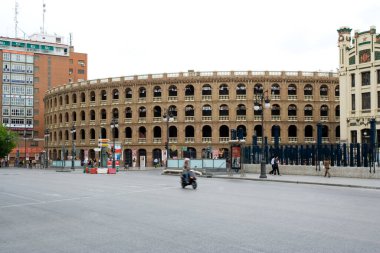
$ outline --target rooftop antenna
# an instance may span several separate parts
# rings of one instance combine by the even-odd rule
[[[17,38],[18,25],[18,21],[17,17],[18,15],[18,3],[19,2],[15,1],[15,15],[14,19],[15,23],[15,38]]]
[[[72,33],[69,33],[69,44],[71,48],[72,45]]]
[[[46,5],[44,1],[43,2],[43,23],[42,30],[42,34],[45,34],[45,19]]]

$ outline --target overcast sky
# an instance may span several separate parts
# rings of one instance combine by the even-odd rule
[[[260,71],[264,70],[281,71],[336,71],[338,66],[337,29],[342,26],[348,26],[355,30],[366,31],[374,24],[380,32],[380,0],[374,0],[328,0],[310,1],[304,0],[229,0],[117,0],[99,1],[77,0],[45,0],[46,7],[45,20],[46,33],[62,35],[68,44],[69,33],[73,33],[73,43],[76,52],[88,53],[88,78],[92,79],[140,74],[169,73],[191,70],[200,71],[242,71],[249,70]],[[28,35],[38,32],[42,26],[43,0],[18,0],[18,27]],[[1,0],[0,17],[0,36],[15,37],[15,0]],[[23,33],[19,31],[18,36],[23,38]]]

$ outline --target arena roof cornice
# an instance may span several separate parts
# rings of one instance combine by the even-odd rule
[[[90,80],[74,83],[65,84],[51,89],[46,92],[46,96],[52,94],[66,90],[84,90],[92,87],[96,88],[105,87],[116,87],[122,85],[126,86],[130,85],[153,84],[176,84],[180,83],[221,82],[227,82],[231,81],[236,82],[259,82],[268,81],[279,82],[285,80],[292,80],[296,81],[305,80],[311,81],[316,80],[326,79],[326,81],[336,78],[338,81],[338,73],[334,72],[316,72],[294,71],[211,71],[205,72],[187,71],[189,72],[166,73],[156,74],[138,75]]]

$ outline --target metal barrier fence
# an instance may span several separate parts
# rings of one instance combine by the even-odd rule
[[[280,145],[276,147],[271,145],[265,145],[264,152],[265,160],[268,164],[273,156],[278,156],[281,164],[292,165],[316,165],[316,161],[321,161],[326,159],[330,160],[332,166],[355,167],[374,167],[379,160],[379,147],[376,145],[373,146],[366,143],[361,144],[357,143],[352,143],[350,144],[323,144],[319,145],[315,144],[311,145]],[[245,163],[259,164],[262,153],[261,147],[258,145],[252,145],[250,146],[244,146],[242,150],[242,155]]]

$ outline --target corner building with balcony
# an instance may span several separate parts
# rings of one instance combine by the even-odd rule
[[[213,157],[228,157],[231,129],[242,129],[247,146],[252,144],[254,134],[260,144],[266,136],[269,144],[274,142],[273,126],[279,126],[280,144],[300,144],[315,143],[317,138],[317,123],[322,123],[322,135],[324,143],[338,143],[340,138],[339,120],[340,115],[338,75],[334,73],[313,72],[257,71],[197,72],[187,72],[132,76],[94,80],[68,84],[48,90],[44,98],[45,108],[45,124],[50,128],[49,149],[51,159],[61,159],[62,147],[69,153],[73,137],[75,143],[77,155],[82,161],[86,158],[99,159],[99,153],[94,151],[98,146],[98,139],[115,139],[116,143],[121,145],[123,161],[131,166],[133,157],[139,163],[141,155],[146,157],[147,166],[152,166],[154,158],[164,159],[163,152],[166,148],[165,142],[169,139],[170,157],[188,157],[200,159],[208,156],[211,150]],[[261,125],[261,112],[253,109],[255,101],[263,92],[269,95],[271,107],[264,110],[264,134]],[[111,125],[112,119],[118,120],[118,127],[112,132]],[[168,112],[173,120],[168,123],[163,116]],[[73,124],[76,128],[76,132],[72,137],[69,130]]]

